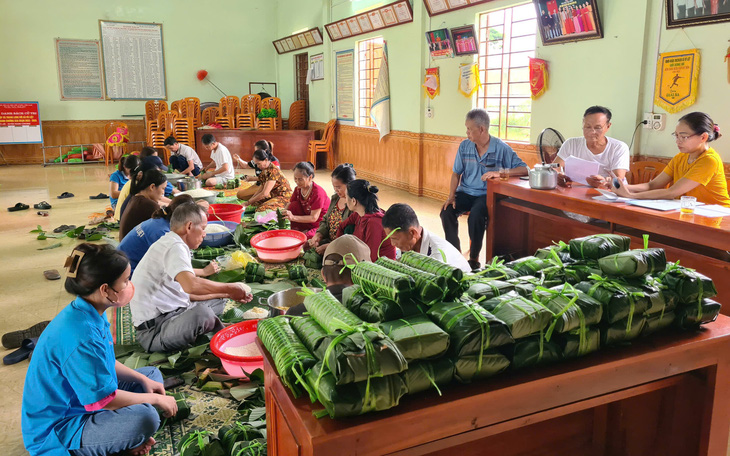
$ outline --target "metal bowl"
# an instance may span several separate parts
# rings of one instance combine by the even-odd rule
[[[202,182],[196,178],[187,176],[177,181],[177,185],[180,191],[185,191],[202,188]]]
[[[304,302],[305,297],[298,294],[296,294],[304,289],[300,287],[296,287],[289,289],[280,291],[273,294],[269,297],[266,303],[272,310],[272,316],[287,314],[286,313],[290,308]],[[317,292],[322,291],[320,288],[310,288],[311,291]]]
[[[188,177],[188,176],[184,174],[174,173],[169,173],[165,175],[168,181],[169,182],[173,185],[175,185],[181,180]]]
[[[217,192],[211,191],[210,191],[208,196],[193,196],[191,195],[196,202],[202,200],[206,201],[210,204],[211,204],[215,203],[217,195]],[[182,192],[178,193],[178,195],[182,195],[187,194],[185,190]]]

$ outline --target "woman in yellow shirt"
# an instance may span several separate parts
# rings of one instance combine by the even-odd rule
[[[623,185],[614,191],[620,196],[637,199],[674,199],[684,195],[696,197],[698,202],[720,205],[730,207],[730,199],[722,160],[719,155],[708,143],[721,137],[719,126],[715,124],[707,114],[699,112],[693,112],[681,117],[673,134],[680,153],[674,156],[665,169],[650,182],[632,185]]]

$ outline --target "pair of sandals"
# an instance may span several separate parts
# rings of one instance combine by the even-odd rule
[[[7,208],[8,212],[13,212],[18,211],[25,210],[29,209],[30,205],[18,202],[15,206]],[[47,210],[53,208],[50,204],[45,201],[41,202],[32,206],[36,209],[43,210]]]
[[[3,364],[8,365],[15,364],[29,358],[36,346],[39,336],[51,321],[43,321],[32,326],[24,330],[13,331],[2,336],[2,345],[6,348],[10,349],[17,348],[15,351],[7,355],[3,359]]]

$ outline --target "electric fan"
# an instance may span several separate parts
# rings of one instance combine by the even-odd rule
[[[537,141],[537,145],[542,163],[547,164],[553,163],[556,159],[559,151],[564,141],[563,136],[556,130],[552,128],[545,128],[540,134]]]

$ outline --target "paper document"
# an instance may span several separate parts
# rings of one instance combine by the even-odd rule
[[[625,202],[629,204],[642,207],[663,211],[679,210],[681,208],[681,204],[680,200],[645,200],[631,199]],[[698,202],[697,205],[698,207],[704,205]]]
[[[584,160],[570,155],[565,161],[565,174],[574,182],[582,183],[587,185],[587,177],[598,174],[600,173],[601,165],[597,162]]]
[[[730,208],[718,205],[703,205],[695,208],[695,214],[706,217],[716,218],[721,217],[730,216]]]
[[[619,197],[615,198],[611,198],[603,195],[599,195],[597,196],[593,196],[592,199],[599,201],[607,202],[612,203],[627,203],[629,200],[629,198]]]

